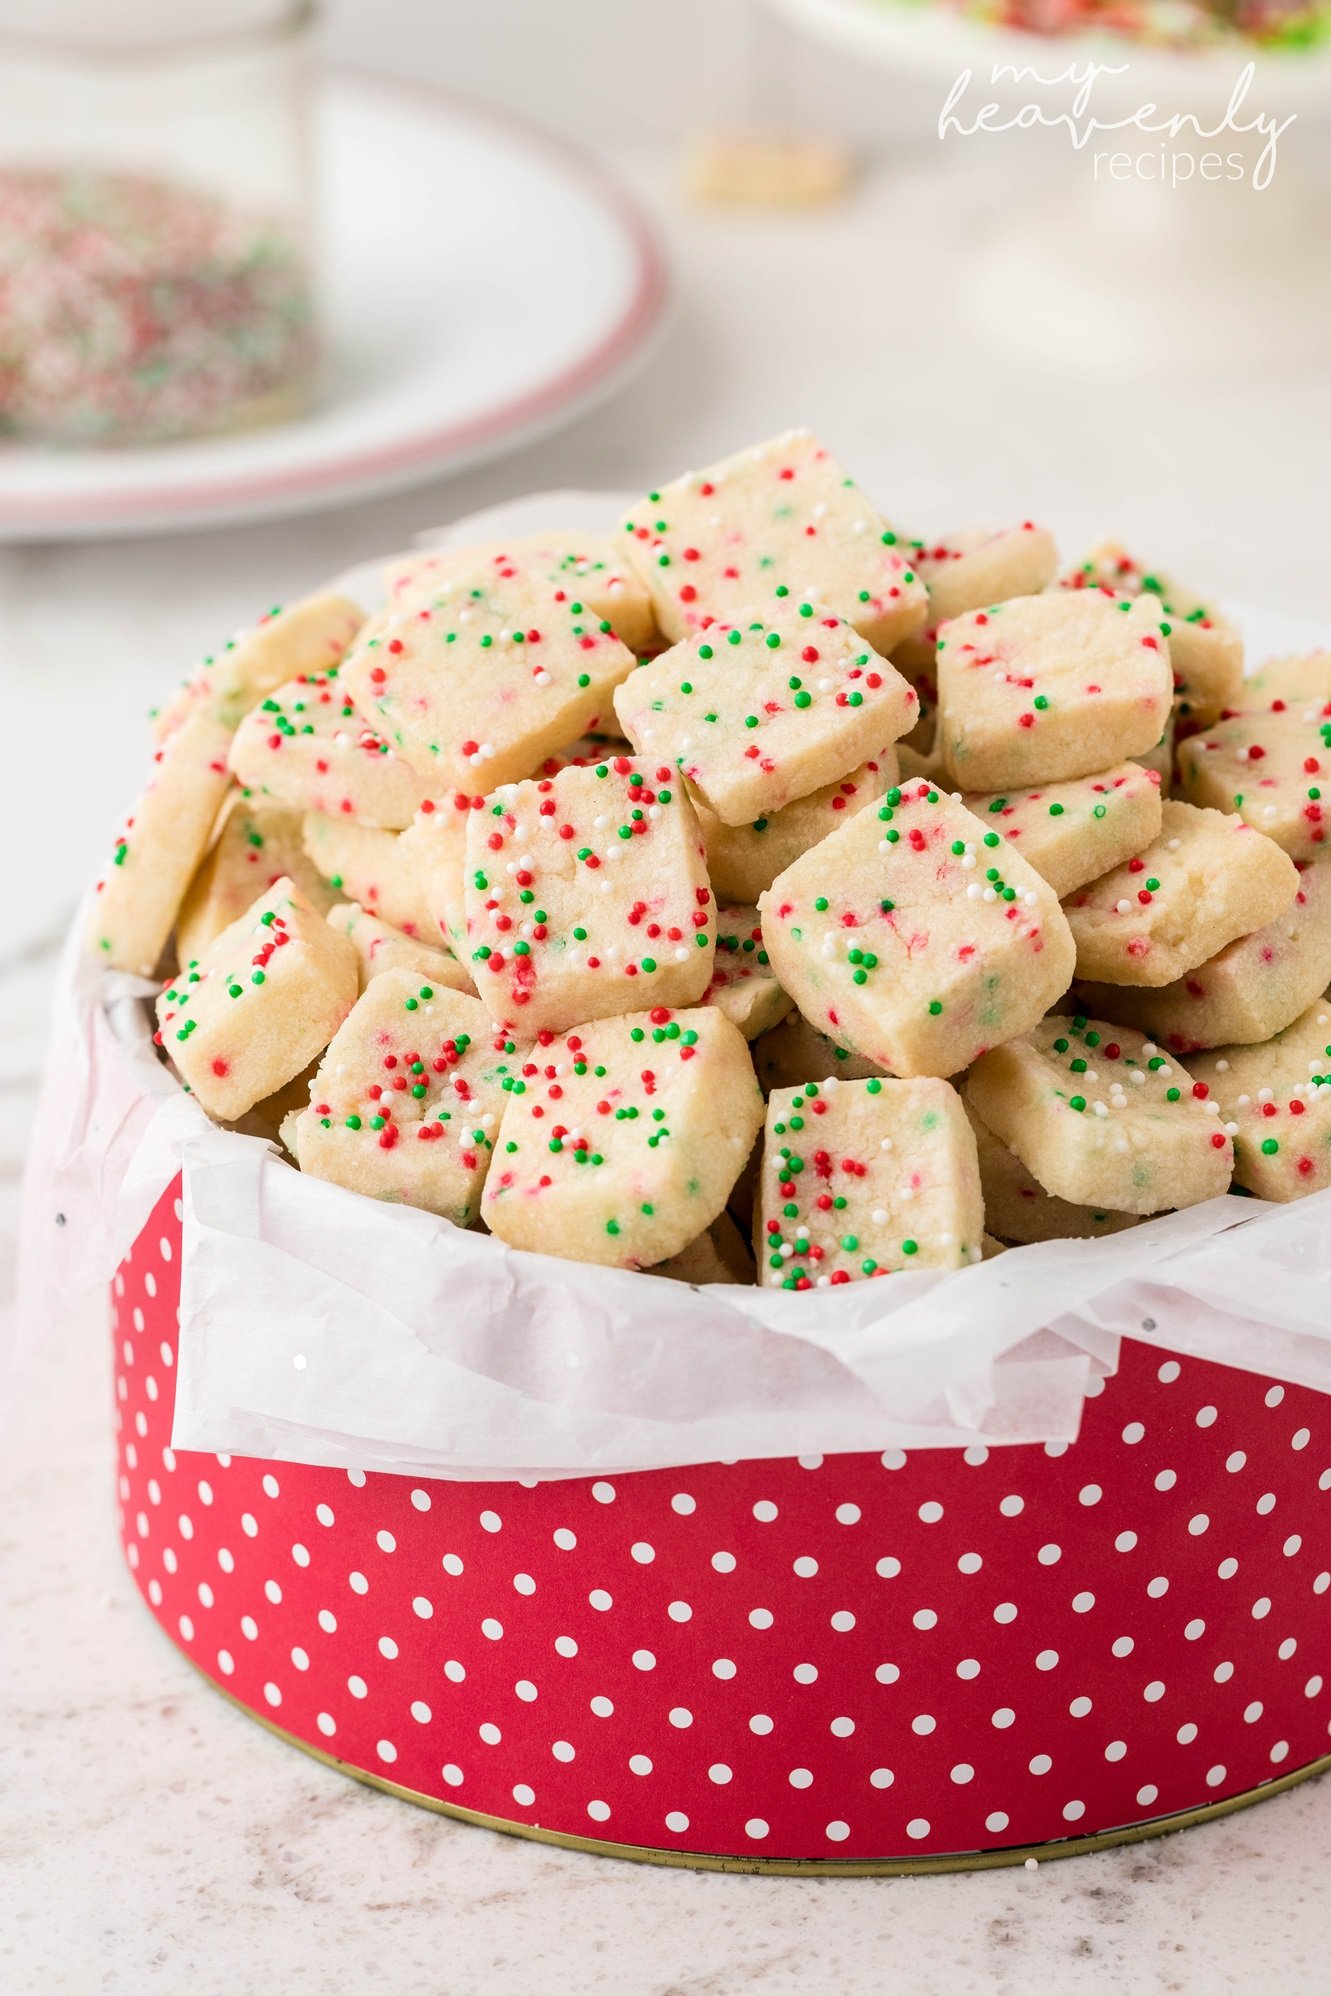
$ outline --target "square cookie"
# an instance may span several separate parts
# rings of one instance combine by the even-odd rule
[[[1026,1030],[1068,988],[1075,953],[1068,926],[1052,890],[1015,850],[953,799],[921,779],[888,791],[882,803],[856,817],[785,871],[760,902],[764,939],[778,979],[812,1026],[895,1075],[947,1075],[959,1071],[985,1049]]]
[[[841,778],[913,725],[917,704],[913,689],[853,628],[811,596],[777,602],[764,616],[714,624],[635,671],[615,692],[615,709],[625,733],[641,755],[672,761],[688,779],[692,792],[724,823],[741,827]]]
[[[1136,763],[1126,762],[1093,776],[1027,789],[964,795],[965,806],[980,820],[991,825],[1029,862],[1060,898],[1143,850],[1158,835],[1162,821],[1159,778]]]
[[[974,1065],[967,1084],[968,1097],[984,1123],[1020,1160],[1046,1190],[1073,1204],[1144,1215],[1195,1205],[1228,1189],[1233,1161],[1232,1145],[1206,1087],[1139,1033],[1079,1015],[1047,1017],[1029,1033],[990,1052]]]
[[[765,948],[756,906],[718,905],[716,920],[716,948],[712,978],[700,1002],[718,1007],[750,1041],[771,1029],[792,1009],[792,1001],[778,983]]]
[[[1116,600],[1149,596],[1157,599],[1163,612],[1177,707],[1181,717],[1204,725],[1236,702],[1242,678],[1244,651],[1241,634],[1223,613],[1175,580],[1138,562],[1120,543],[1106,540],[1093,548],[1087,558],[1059,578],[1061,588],[1075,590],[1093,589]]]
[[[766,615],[779,584],[793,593],[814,590],[882,654],[925,623],[927,591],[912,567],[908,542],[877,513],[830,453],[808,431],[796,430],[673,481],[635,505],[624,524],[626,554],[652,596],[659,628],[672,644],[742,610]]]
[[[687,1005],[699,1001],[712,976],[716,921],[699,827],[684,788],[670,768],[616,755],[589,768],[567,767],[551,777],[502,787],[487,797],[481,812],[467,812],[464,888],[466,941],[463,957],[492,1016],[520,1024],[524,1035],[647,1007]]]
[[[726,825],[695,796],[695,808],[705,845],[708,869],[713,889],[722,900],[752,904],[795,859],[871,803],[899,779],[897,750],[888,746],[847,774],[770,814],[764,814],[741,826]]]
[[[1172,700],[1172,679],[1158,600],[1148,597],[1114,602],[1097,592],[1055,593],[1009,600],[950,621],[940,628],[937,656],[939,753],[954,783],[969,793],[1032,786],[1090,774],[1155,748],[1165,728]]]
[[[1194,804],[1234,812],[1296,859],[1313,858],[1326,847],[1331,773],[1331,699],[1297,699],[1275,694],[1266,706],[1229,715],[1178,745],[1179,792]]]
[[[958,1094],[945,1080],[872,1078],[857,1082],[826,1082],[775,1091],[768,1103],[763,1161],[754,1227],[755,1251],[761,1285],[802,1291],[918,1268],[955,1269],[981,1260],[984,1216],[975,1140]]]
[[[353,902],[340,902],[328,911],[329,924],[351,943],[356,955],[361,992],[374,979],[389,970],[404,969],[439,986],[474,994],[472,982],[460,964],[447,951],[395,928]]]
[[[1037,595],[1052,581],[1057,569],[1057,552],[1052,536],[1030,520],[998,531],[986,528],[957,530],[934,541],[910,542],[917,575],[924,581],[929,597],[928,620],[922,629],[900,646],[894,659],[904,673],[932,672],[938,628],[943,622],[1013,597]]]
[[[243,630],[208,657],[154,717],[158,740],[166,738],[195,704],[205,703],[233,730],[257,700],[285,682],[308,673],[321,674],[338,665],[365,619],[365,612],[350,599],[334,591],[319,591],[286,607],[274,607],[251,628]]]
[[[1184,976],[1235,939],[1269,923],[1291,907],[1298,888],[1298,870],[1280,848],[1237,817],[1170,799],[1163,804],[1160,833],[1141,853],[1075,892],[1064,905],[1076,946],[1078,976],[1104,983],[1164,986]]]
[[[340,898],[354,900],[371,913],[412,937],[434,941],[437,932],[415,868],[413,851],[404,842],[406,836],[318,813],[308,813],[303,820],[303,839],[307,858]]]
[[[315,908],[325,913],[336,898],[307,857],[302,840],[301,814],[234,792],[223,810],[213,843],[191,882],[176,919],[176,957],[182,963],[200,955],[214,937],[245,913],[260,895],[286,876]]]
[[[621,1268],[652,1266],[680,1253],[719,1216],[762,1124],[763,1105],[745,1043],[737,1028],[716,1009],[659,1009],[594,1022],[532,1051],[510,1093],[483,1201],[483,1217],[493,1233],[515,1247]]]
[[[976,1142],[986,1227],[999,1241],[1016,1246],[1057,1239],[1102,1237],[1138,1224],[1142,1216],[1111,1211],[1104,1207],[1075,1205],[1048,1192],[1014,1153],[993,1134],[968,1100],[966,1105]]]
[[[364,825],[396,831],[408,826],[428,792],[427,780],[396,755],[362,718],[334,669],[285,682],[263,698],[240,722],[231,746],[230,766],[238,781],[255,795],[292,809],[352,818]]]
[[[551,587],[558,600],[581,600],[592,615],[609,623],[622,644],[637,653],[652,646],[657,636],[650,595],[611,537],[558,532],[521,537],[501,543],[445,549],[423,548],[396,558],[386,568],[389,603],[400,608],[460,576],[482,571],[501,584],[525,575]]]
[[[1284,1202],[1331,1187],[1331,1001],[1322,996],[1274,1038],[1260,1045],[1224,1047],[1191,1063],[1199,1084],[1210,1087],[1234,1137],[1235,1181],[1261,1198]]]

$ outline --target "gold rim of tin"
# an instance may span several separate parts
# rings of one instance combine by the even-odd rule
[[[650,1865],[727,1873],[822,1877],[885,1877],[952,1873],[1058,1860],[1124,1846],[1225,1817],[1272,1797],[1331,1769],[1331,1753],[1237,1795],[1143,1822],[1097,1833],[1029,1845],[919,1857],[806,1859],[720,1854],[623,1844],[505,1819],[433,1797],[356,1766],[300,1738],[245,1703],[186,1657],[203,1681],[232,1706],[280,1740],[327,1767],[366,1786],[463,1823],[558,1848]]]

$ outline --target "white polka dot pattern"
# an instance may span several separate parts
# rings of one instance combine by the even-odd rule
[[[1331,1652],[1331,1401],[1317,1393],[1126,1341],[1119,1371],[1086,1407],[1081,1438],[1068,1449],[931,1450],[718,1464],[589,1480],[472,1485],[173,1452],[170,1446],[181,1235],[171,1187],[121,1268],[113,1289],[121,1535],[135,1581],[167,1635],[236,1699],[298,1738],[410,1790],[499,1818],[616,1843],[777,1858],[911,1858],[1062,1839],[1215,1801],[1289,1772],[1327,1752],[1331,1697],[1316,1666]]]

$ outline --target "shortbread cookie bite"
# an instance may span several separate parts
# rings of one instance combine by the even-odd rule
[[[992,1050],[974,1065],[967,1082],[968,1097],[984,1124],[1015,1154],[1046,1190],[1073,1204],[1144,1215],[1190,1206],[1227,1190],[1233,1163],[1232,1144],[1208,1089],[1136,1031],[1077,1016],[1048,1016],[1029,1033]]]
[[[302,1170],[370,1197],[418,1206],[465,1227],[475,1220],[509,1086],[513,1086],[522,1063],[514,1043],[498,1036],[477,999],[436,985],[409,968],[396,968],[373,979],[330,1044],[311,1087],[309,1104],[287,1131]]]
[[[695,797],[694,803],[704,841],[710,879],[719,898],[739,903],[754,903],[782,871],[798,857],[867,806],[898,780],[898,751],[888,746],[845,776],[742,826],[727,825]]]
[[[230,765],[238,781],[253,794],[293,809],[349,817],[364,825],[397,831],[408,825],[428,792],[427,781],[394,753],[366,723],[347,694],[336,668],[283,683],[260,702],[241,721],[231,747]]]
[[[745,1042],[735,1026],[712,1007],[673,1012],[664,1008],[595,1022],[532,1050],[511,1090],[483,1199],[482,1214],[492,1232],[515,1247],[616,1267],[648,1267],[680,1253],[720,1215],[763,1121],[763,1104]]]
[[[932,669],[938,628],[944,622],[1010,598],[1035,595],[1045,589],[1056,573],[1058,558],[1053,536],[1030,520],[1017,526],[998,530],[984,528],[958,530],[933,541],[914,541],[910,545],[916,571],[928,590],[929,604],[927,624],[899,648],[895,661],[905,673]]]
[[[356,953],[286,878],[262,895],[241,919],[216,938],[198,959],[183,967],[157,1000],[158,1040],[204,1109],[217,1120],[232,1121],[290,1081],[322,1051],[357,999]]]
[[[797,430],[741,452],[702,471],[688,473],[646,496],[628,515],[624,528],[628,558],[652,595],[658,626],[671,644],[741,611],[771,609],[777,584],[795,594],[813,590],[884,655],[926,621],[928,594],[912,565],[909,543],[876,512],[831,454],[808,431]]]
[[[668,1260],[654,1265],[651,1273],[699,1286],[715,1283],[752,1285],[756,1279],[753,1258],[738,1228],[728,1212],[723,1210],[699,1239]]]
[[[888,791],[881,805],[861,814],[785,871],[760,902],[764,940],[778,979],[812,1026],[894,1074],[908,1076],[955,1074],[986,1049],[1028,1029],[1068,989],[1075,953],[1067,922],[1051,889],[1017,852],[955,800],[921,779]]]
[[[1078,976],[1104,983],[1167,986],[1209,959],[1235,939],[1269,923],[1292,907],[1298,888],[1298,871],[1285,852],[1237,817],[1168,799],[1163,805],[1161,831],[1141,853],[1075,892],[1065,906],[1075,943]]]
[[[1178,745],[1179,793],[1194,804],[1234,812],[1296,859],[1312,858],[1326,848],[1331,796],[1331,697],[1297,699],[1275,694],[1266,706],[1231,715]]]
[[[637,653],[650,648],[657,636],[650,594],[611,538],[569,533],[548,533],[497,543],[453,549],[423,549],[398,557],[387,566],[386,579],[390,603],[399,608],[433,592],[458,577],[480,572],[503,584],[523,574],[551,587],[559,601],[581,601],[593,616],[609,623],[622,644]]]
[[[846,622],[811,595],[782,599],[762,615],[716,623],[633,673],[615,693],[615,710],[626,735],[642,756],[672,760],[687,778],[692,790],[723,823],[742,827],[845,775],[883,744],[892,742],[914,723],[918,698],[903,677]]]
[[[318,873],[340,898],[355,900],[373,914],[412,937],[435,941],[437,930],[416,871],[412,849],[404,843],[404,836],[320,813],[308,813],[304,819],[302,833],[306,854]]]
[[[330,925],[350,942],[356,954],[360,987],[363,992],[371,980],[390,970],[405,969],[442,987],[474,994],[471,979],[456,960],[442,948],[411,936],[376,917],[354,902],[342,902],[327,911]]]
[[[89,928],[90,944],[107,967],[147,977],[156,971],[186,891],[205,853],[229,783],[227,761],[231,733],[206,701],[193,706],[154,754],[155,770],[116,842],[107,871],[98,883]]]
[[[1261,1198],[1284,1202],[1331,1187],[1331,999],[1323,996],[1272,1040],[1260,1045],[1224,1047],[1191,1063],[1199,1084],[1209,1086],[1234,1136],[1235,1182]]]
[[[1235,941],[1173,983],[1157,988],[1079,983],[1076,996],[1085,1009],[1104,1018],[1137,1025],[1174,1052],[1186,1054],[1232,1042],[1251,1044],[1269,1039],[1292,1022],[1331,984],[1331,859],[1300,865],[1298,888],[1291,906],[1263,927]]]
[[[1284,702],[1286,706],[1322,706],[1331,701],[1331,650],[1320,649],[1308,653],[1285,656],[1267,661],[1243,683],[1238,696],[1230,703],[1233,708],[1245,711],[1280,711],[1276,703]]]
[[[1097,775],[1033,788],[964,796],[967,809],[1004,836],[1062,899],[1075,889],[1142,851],[1159,833],[1162,821],[1159,778],[1136,763],[1124,762]]]
[[[1158,600],[1149,597],[1114,602],[1097,593],[1055,593],[1009,600],[942,625],[937,643],[938,749],[953,782],[969,793],[1048,783],[1091,774],[1156,747],[1164,730],[1172,699],[1172,679]]]
[[[798,1087],[809,1080],[860,1080],[882,1074],[880,1066],[841,1046],[811,1025],[798,1011],[792,1010],[782,1021],[754,1041],[751,1049],[759,1084],[766,1096],[775,1089]]]
[[[799,1291],[920,1268],[954,1269],[982,1259],[983,1207],[975,1140],[958,1095],[945,1080],[870,1079],[853,1083],[810,1083],[802,1088],[776,1091],[769,1100],[754,1238],[760,1283]]]
[[[649,1006],[685,1006],[700,1000],[711,978],[715,937],[714,907],[699,828],[684,787],[667,764],[651,765],[618,755],[589,768],[567,767],[551,777],[499,788],[466,821],[465,905],[466,943],[462,958],[491,1014],[528,1034]]]
[[[756,906],[719,905],[716,917],[716,947],[712,977],[701,1002],[721,1009],[750,1042],[771,1029],[792,1010],[792,1000],[779,985],[764,945]]]
[[[485,800],[481,795],[456,792],[438,800],[427,800],[409,828],[400,835],[400,857],[415,879],[424,905],[429,912],[429,935],[440,937],[461,963],[471,963],[467,946],[464,886],[466,859],[467,813],[483,809]]]
[[[992,1133],[967,1099],[966,1106],[976,1142],[986,1227],[1001,1242],[1019,1246],[1054,1239],[1103,1237],[1141,1223],[1140,1215],[1115,1212],[1103,1207],[1075,1205],[1046,1191],[1020,1159]]]
[[[200,955],[214,937],[243,915],[259,896],[286,876],[316,908],[325,913],[336,898],[304,852],[301,815],[236,792],[224,806],[213,842],[190,884],[176,919],[176,958],[183,964]]]
[[[1173,579],[1140,564],[1116,541],[1101,541],[1086,558],[1059,578],[1061,588],[1073,590],[1093,589],[1116,600],[1146,596],[1157,598],[1164,614],[1177,707],[1181,717],[1204,725],[1238,702],[1244,655],[1241,633],[1221,612]]]
[[[366,614],[355,602],[335,591],[319,591],[288,606],[271,609],[253,628],[243,631],[207,658],[154,718],[159,740],[172,731],[193,705],[204,701],[233,728],[256,702],[283,683],[303,675],[325,673],[338,664],[364,622]]]
[[[531,774],[544,757],[610,717],[613,689],[635,667],[633,655],[583,601],[521,572],[501,577],[486,564],[453,576],[428,595],[387,610],[363,628],[342,667],[341,680],[369,724],[426,778],[434,795],[457,789],[484,791]]]

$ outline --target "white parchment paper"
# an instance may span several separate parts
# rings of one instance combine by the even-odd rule
[[[702,1288],[523,1253],[410,1208],[379,1204],[302,1174],[265,1141],[215,1129],[156,1057],[144,982],[106,973],[84,956],[82,912],[62,961],[43,1100],[25,1188],[18,1322],[21,1345],[56,1324],[79,1298],[108,1281],[176,1172],[183,1176],[182,1284],[174,1445],[187,1448],[440,1477],[526,1478],[774,1455],[1075,1439],[1084,1400],[1115,1367],[1122,1334],[1331,1391],[1331,1192],[1284,1207],[1229,1196],[1104,1239],[1027,1246],[953,1275],[918,1273],[806,1294],[716,1285]],[[446,538],[480,540],[564,524],[603,527],[615,509],[605,495],[554,494],[459,523]],[[377,572],[367,567],[342,581],[368,598]]]

